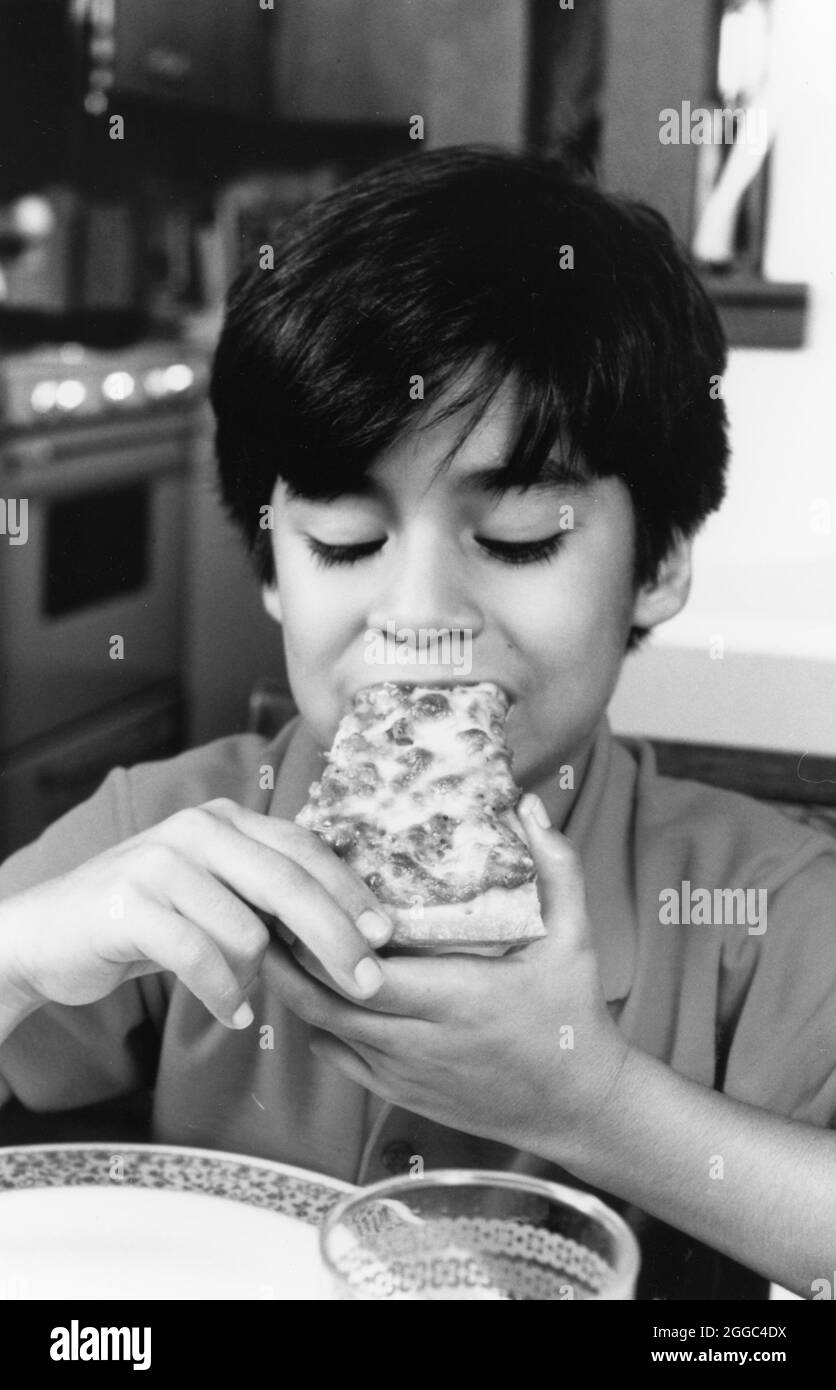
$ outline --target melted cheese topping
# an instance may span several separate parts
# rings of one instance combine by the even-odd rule
[[[512,777],[503,728],[509,707],[502,690],[488,682],[456,687],[409,686],[386,683],[361,690],[338,728],[321,780],[312,786],[308,803],[296,821],[322,835],[373,887],[383,901],[450,901],[473,895],[492,885],[511,886],[534,877],[534,867],[527,849],[506,818],[520,796]]]

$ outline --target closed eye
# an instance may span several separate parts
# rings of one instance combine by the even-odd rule
[[[561,531],[551,536],[534,541],[522,542],[504,542],[487,538],[475,537],[481,547],[486,550],[491,557],[508,564],[518,565],[551,559],[567,536],[567,531]]]
[[[316,560],[325,567],[336,565],[348,565],[373,554],[384,545],[384,540],[376,540],[350,545],[330,545],[320,541],[312,536],[307,536],[306,540],[310,550]]]
[[[555,554],[567,535],[567,531],[562,531],[536,541],[516,542],[506,542],[478,536],[474,538],[481,548],[493,559],[506,564],[519,565],[548,560]],[[309,535],[306,540],[310,550],[316,560],[324,567],[353,564],[378,552],[386,542],[382,539],[349,545],[333,545],[322,542]]]

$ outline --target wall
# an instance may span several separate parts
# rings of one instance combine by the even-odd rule
[[[806,281],[810,285],[811,306],[806,347],[792,351],[732,350],[724,388],[732,426],[732,462],[727,500],[695,542],[695,579],[688,608],[654,635],[650,648],[628,660],[610,710],[614,726],[622,731],[693,740],[836,754],[836,475],[833,410],[836,399],[836,275],[833,254],[836,203],[830,143],[832,74],[836,67],[836,6],[816,0],[775,0],[775,71],[782,102],[777,121],[765,270],[769,279]]]

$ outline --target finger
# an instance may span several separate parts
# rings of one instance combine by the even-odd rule
[[[152,961],[161,969],[171,971],[207,1008],[221,1023],[230,1028],[246,1027],[254,1018],[245,993],[218,945],[196,924],[150,899],[139,904],[133,923],[126,922],[126,930],[130,933],[123,949],[116,955],[109,953],[111,959]]]
[[[286,943],[291,954],[298,964],[304,971],[343,999],[353,1000],[329,975],[318,959],[299,938],[293,938]],[[385,983],[374,995],[364,1000],[364,1006],[382,1012],[388,1012],[385,1001],[381,997],[385,992]]]
[[[325,1033],[315,1032],[309,1046],[311,1053],[327,1065],[332,1067],[350,1080],[377,1094],[382,1094],[382,1087],[372,1066],[354,1050],[339,1040]]]
[[[387,1055],[369,1044],[351,1044],[343,1042],[343,1046],[354,1054],[372,1070],[379,1070],[387,1064]],[[341,1040],[326,1031],[311,1027],[309,1031],[309,1048],[334,1042],[340,1043]]]
[[[142,849],[146,855],[154,854],[156,877],[164,903],[203,929],[215,941],[231,967],[242,988],[248,988],[258,972],[264,952],[270,940],[270,933],[258,915],[240,898],[215,877],[166,844],[150,841]]]
[[[276,995],[297,1017],[319,1029],[336,1034],[354,1044],[380,1046],[385,1038],[385,1020],[373,1012],[343,998],[327,986],[321,984],[300,967],[291,954],[272,943],[266,952],[261,969],[261,978],[266,988]]]
[[[536,867],[538,891],[544,923],[550,936],[559,930],[561,941],[578,945],[587,944],[588,932],[585,887],[580,858],[567,838],[549,825],[546,811],[539,797],[527,793],[516,808]],[[534,942],[532,946],[537,947],[542,943]]]
[[[306,869],[343,908],[357,925],[370,944],[379,947],[389,940],[394,929],[392,920],[366,883],[317,834],[288,820],[262,815],[227,799],[219,799],[207,804],[206,808],[267,848],[286,854]]]
[[[285,943],[292,957],[304,971],[340,997],[347,1000],[351,998],[333,981],[317,958],[304,943],[297,938],[291,936]],[[381,989],[370,1000],[366,1001],[368,1007],[380,1009],[380,1001]]]
[[[369,955],[368,944],[353,921],[316,878],[293,859],[242,833],[237,827],[202,807],[174,816],[163,825],[166,839],[194,858],[223,883],[255,907],[278,918],[316,954],[332,978],[354,998],[366,998],[376,991],[383,979],[376,961]]]
[[[364,1001],[364,1007],[379,1013],[430,1022],[454,1015],[458,1017],[464,1014],[472,997],[481,997],[480,992],[490,979],[492,986],[497,984],[496,974],[489,977],[481,973],[501,964],[495,959],[488,961],[470,956],[448,954],[440,957],[386,957],[383,970],[384,982],[375,995]],[[318,961],[299,940],[289,943],[294,958],[304,970],[329,988],[347,998],[329,978]]]

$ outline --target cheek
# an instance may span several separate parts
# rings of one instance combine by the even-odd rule
[[[535,574],[533,570],[519,583],[506,585],[504,600],[504,623],[509,644],[525,652],[535,666],[548,667],[556,662],[561,665],[574,655],[585,659],[614,647],[620,655],[629,628],[632,606],[630,553],[620,539],[613,546],[605,543],[578,545],[573,554],[569,552],[554,566]]]
[[[283,643],[288,677],[294,698],[308,725],[323,748],[330,747],[342,710],[343,695],[339,673],[343,668],[347,651],[352,649],[364,625],[364,609],[340,567],[322,568],[316,565],[306,548],[291,544],[284,548],[275,544],[276,571],[281,598]]]
[[[614,644],[620,658],[630,625],[633,606],[633,525],[630,504],[618,486],[611,484],[601,490],[600,514],[586,535],[579,537],[584,543],[577,548],[573,572],[566,587],[571,600],[570,625],[580,639],[603,649]]]
[[[341,580],[339,568],[323,568],[317,565],[306,547],[292,537],[285,544],[281,537],[274,543],[274,555],[286,638],[302,649],[318,645],[334,631],[344,626],[345,618],[352,610],[350,586]]]
[[[575,608],[575,621],[579,631],[602,643],[609,639],[618,638],[629,624],[633,601],[631,583],[631,557],[627,549],[602,548],[585,571],[577,590]]]

